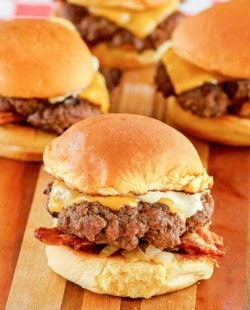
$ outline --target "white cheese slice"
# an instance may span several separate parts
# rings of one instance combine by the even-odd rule
[[[164,192],[153,191],[148,193],[144,195],[136,196],[111,196],[107,197],[101,196],[92,196],[86,195],[75,190],[68,188],[64,183],[56,180],[53,184],[50,196],[48,207],[51,212],[60,212],[62,208],[67,207],[75,203],[79,203],[85,201],[93,202],[97,201],[103,205],[106,206],[115,211],[118,211],[122,206],[127,205],[132,207],[136,207],[140,201],[147,202],[152,204],[158,202],[166,204],[169,208],[171,213],[177,213],[185,219],[190,217],[198,211],[203,210],[203,205],[201,199],[202,193],[190,194],[179,192],[172,191]]]
[[[160,201],[160,200],[164,201],[164,199],[170,200],[175,210],[172,211],[182,214],[185,218],[188,218],[194,215],[197,211],[201,211],[203,209],[203,205],[201,199],[201,197],[202,193],[190,194],[189,194],[182,192],[169,191],[167,192],[159,192],[155,191],[157,192],[148,192],[147,194],[139,196],[138,198],[142,201],[147,202],[152,204]],[[171,210],[171,205],[170,207],[170,212]]]

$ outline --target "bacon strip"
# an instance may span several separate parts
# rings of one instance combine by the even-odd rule
[[[4,124],[14,122],[18,122],[24,119],[25,118],[21,115],[13,112],[0,112],[0,124]]]
[[[206,254],[212,256],[217,256],[221,257],[225,255],[225,252],[223,248],[223,238],[216,234],[217,233],[212,232],[206,227],[202,227],[195,232],[193,233],[187,233],[182,237],[181,242],[180,248],[192,255],[199,254]]]
[[[209,231],[207,227],[203,227],[192,233],[187,233],[183,236],[181,240],[181,245],[178,247],[191,255],[206,255],[222,257],[226,254],[223,249],[223,239],[215,233]],[[86,247],[95,245],[94,243],[84,239],[78,237],[73,235],[67,235],[60,231],[56,228],[47,228],[39,227],[35,232],[35,237],[40,241],[46,244],[51,245],[67,245],[73,247],[76,251]]]
[[[42,242],[48,245],[67,245],[71,246],[76,250],[92,245],[93,245],[93,243],[87,240],[79,238],[79,237],[71,235],[67,235],[63,233],[56,228],[45,228],[41,227],[37,229],[36,230],[34,234],[37,239]]]

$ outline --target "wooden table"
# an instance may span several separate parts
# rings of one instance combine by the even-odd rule
[[[219,263],[220,267],[216,269],[211,280],[205,281],[176,293],[157,297],[147,300],[134,300],[94,294],[75,285],[59,277],[48,268],[45,255],[44,246],[33,237],[33,233],[36,227],[50,225],[50,217],[44,209],[46,198],[42,193],[51,177],[46,174],[40,164],[19,162],[5,159],[0,159],[0,272],[0,309],[23,310],[53,310],[57,309],[72,310],[82,309],[123,310],[137,309],[146,310],[154,309],[161,310],[207,310],[233,310],[250,309],[250,304],[246,297],[250,295],[249,285],[250,267],[250,208],[249,204],[250,174],[250,149],[210,145],[202,142],[194,141],[197,148],[209,172],[215,179],[215,184],[212,192],[216,203],[216,207],[213,222],[213,230],[223,236],[226,248],[226,255]],[[134,97],[123,88],[123,94],[119,103],[114,106],[113,110],[121,112],[129,111],[149,115],[165,121],[166,117],[164,102],[159,101],[153,106],[154,89],[144,85],[143,90],[145,97],[141,96],[136,105],[132,104]],[[150,74],[150,69],[145,69],[144,75],[151,83]],[[136,73],[127,73],[130,81],[136,80]]]

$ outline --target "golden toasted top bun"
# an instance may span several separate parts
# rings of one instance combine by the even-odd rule
[[[84,251],[75,251],[68,247],[60,246],[46,246],[46,252],[49,266],[54,271],[63,277],[95,293],[134,298],[146,298],[179,290],[189,286],[200,280],[209,279],[213,272],[214,260],[206,256],[190,257],[183,255],[171,254],[171,261],[167,263],[155,263],[144,261],[129,261],[124,259],[121,255],[117,256],[104,258],[92,253]]]
[[[128,114],[108,114],[89,118],[76,124],[47,146],[44,155],[45,169],[56,178],[63,180],[68,186],[87,194],[112,195],[143,194],[149,191],[173,190],[191,192],[197,192],[209,187],[212,181],[207,175],[197,152],[189,140],[173,128],[157,120],[145,116]]]
[[[211,8],[199,14],[184,20],[176,29],[173,35],[173,43],[175,51],[180,56],[204,69],[218,72],[229,77],[250,79],[250,44],[247,43],[250,42],[250,3],[245,0],[233,0],[228,2],[218,4]]]
[[[54,97],[80,90],[88,86],[93,79],[94,73],[92,57],[87,47],[77,32],[62,23],[43,20],[16,20],[12,21],[0,22],[0,96],[9,97],[32,98],[43,98]]]
[[[167,0],[129,0],[125,1],[117,0],[107,0],[109,1],[101,0],[67,0],[67,2],[78,5],[85,6],[97,6],[110,7],[127,8],[135,10],[144,10],[160,6],[165,4],[169,1]]]
[[[177,126],[179,128],[191,135],[209,141],[227,145],[238,146],[250,146],[250,120],[246,118],[243,118],[228,114],[220,117],[214,117],[204,118],[193,114],[189,111],[182,109],[173,97],[168,99],[168,115],[174,122]]]
[[[4,157],[18,160],[29,161],[42,161],[42,155],[46,145],[53,140],[56,136],[47,132],[30,127],[11,124],[6,125],[0,125],[0,157]]]

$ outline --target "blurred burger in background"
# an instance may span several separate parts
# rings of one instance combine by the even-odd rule
[[[157,120],[139,115],[117,113],[95,116],[75,124],[47,146],[44,155],[45,170],[54,178],[45,191],[48,196],[47,209],[53,219],[53,227],[39,227],[35,233],[35,237],[47,245],[46,251],[49,265],[53,270],[65,278],[97,293],[136,298],[142,297],[146,298],[182,289],[200,280],[210,278],[217,258],[224,255],[222,238],[210,230],[214,204],[210,190],[214,181],[207,174],[197,152],[189,140],[176,130]]]
[[[178,26],[173,35],[173,49],[168,50],[164,55],[157,71],[156,80],[158,89],[168,100],[168,115],[178,127],[195,136],[211,141],[224,144],[243,146],[250,145],[250,26],[250,9],[249,2],[244,0],[234,1],[217,4],[213,7],[195,16],[187,18],[183,23]]]
[[[98,72],[98,60],[93,58],[89,50],[71,23],[60,22],[60,18],[52,21],[38,20],[17,20],[0,23],[0,156],[24,160],[41,160],[43,150],[49,141],[75,123],[90,116],[97,115],[108,111],[109,99],[104,77]]]
[[[102,70],[105,75],[109,89],[112,89],[119,84],[123,69],[133,69],[157,63],[164,52],[168,49],[170,44],[169,40],[173,31],[183,16],[178,10],[180,0],[137,0],[121,1],[115,0],[111,1],[97,0],[93,1],[89,0],[61,0],[59,4],[58,14],[72,21],[85,41],[90,47],[93,54],[97,56],[102,66]]]

